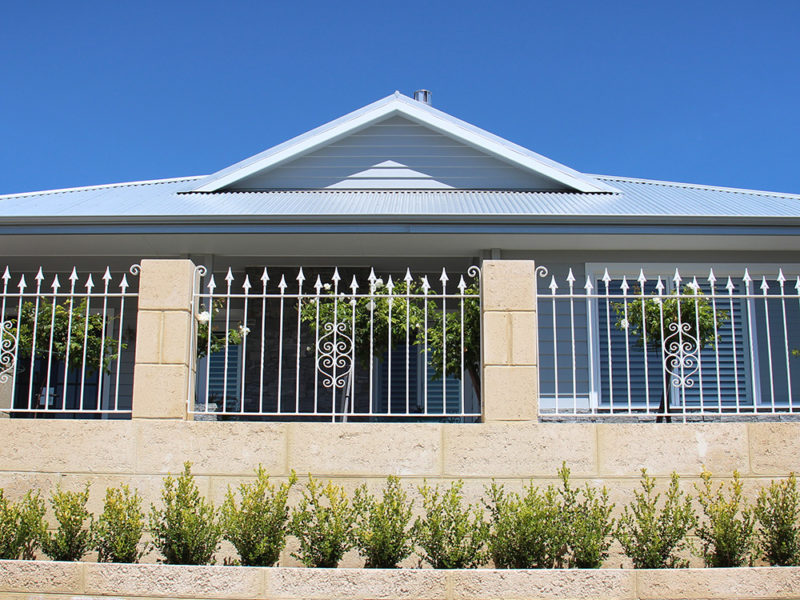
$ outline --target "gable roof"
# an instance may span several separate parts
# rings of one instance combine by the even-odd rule
[[[219,192],[257,174],[263,173],[343,139],[368,127],[395,116],[399,116],[438,132],[465,145],[512,165],[525,172],[549,179],[575,191],[589,193],[612,193],[616,191],[613,186],[586,175],[440,111],[427,104],[395,92],[389,96],[215,173],[202,179],[190,191],[197,192]]]

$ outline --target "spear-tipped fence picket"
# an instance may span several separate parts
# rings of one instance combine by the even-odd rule
[[[130,414],[135,335],[134,331],[138,294],[128,280],[129,273],[113,274],[108,267],[101,273],[79,273],[76,267],[69,273],[45,273],[41,267],[36,273],[14,273],[6,266],[1,278],[0,311],[0,412],[18,415],[93,415]],[[133,265],[128,272],[135,277],[139,275],[139,265]]]
[[[402,277],[381,279],[373,271],[343,274],[339,269],[309,275],[302,268],[289,274],[265,268],[237,275],[229,268],[221,283],[203,267],[197,267],[197,278],[203,278],[197,294],[197,354],[203,359],[199,365],[195,395],[189,398],[190,413],[245,418],[336,420],[428,419],[475,420],[480,416],[480,314],[479,269],[473,266],[452,285],[444,268],[434,286],[429,274],[414,277],[408,269]]]
[[[770,275],[764,273],[754,277],[747,268],[737,274],[711,269],[702,275],[661,272],[612,273],[606,268],[580,282],[571,269],[560,279],[541,268],[539,292],[540,415],[590,417],[623,416],[667,420],[697,416],[758,413],[790,413],[800,409],[800,277],[787,278],[781,269]]]

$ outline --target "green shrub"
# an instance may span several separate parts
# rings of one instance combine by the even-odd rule
[[[354,541],[359,553],[366,559],[365,568],[397,568],[399,563],[411,555],[413,548],[411,533],[411,525],[413,501],[410,502],[397,477],[389,476],[380,500],[369,494],[365,484],[355,490],[353,505],[357,520],[354,530]]]
[[[19,511],[18,507],[7,500],[4,495],[4,491],[0,488],[0,559],[17,559],[22,551],[22,547],[19,537]]]
[[[760,539],[760,547],[770,565],[785,566],[800,566],[800,493],[798,492],[795,474],[791,473],[787,479],[777,482],[773,481],[769,487],[761,490],[757,502],[755,513],[761,528]]]
[[[672,568],[687,567],[688,561],[680,559],[679,553],[691,547],[687,539],[687,534],[696,525],[696,517],[691,505],[691,499],[687,497],[679,490],[679,476],[673,472],[663,505],[659,508],[660,493],[654,493],[655,480],[647,475],[646,469],[642,469],[641,485],[643,491],[634,491],[634,499],[630,506],[626,506],[616,528],[616,535],[625,553],[633,562],[634,568]]]
[[[552,485],[541,491],[531,483],[526,487],[523,496],[513,492],[506,494],[504,486],[493,483],[486,489],[489,501],[483,501],[490,515],[488,538],[488,546],[489,554],[497,568],[529,569],[534,568],[553,568],[561,565],[566,551],[566,530],[558,492]]]
[[[176,478],[169,476],[165,478],[162,493],[163,510],[152,506],[150,513],[150,529],[155,547],[161,552],[167,564],[203,565],[213,563],[213,556],[219,545],[221,537],[221,527],[213,504],[201,496],[191,473],[191,463],[187,461],[184,465],[183,473]]]
[[[329,481],[324,487],[309,475],[309,480],[303,491],[303,497],[293,511],[290,524],[290,531],[300,542],[299,552],[291,554],[305,565],[310,567],[331,568],[336,567],[344,554],[353,546],[352,533],[355,517],[344,490]]]
[[[45,535],[46,525],[44,518],[46,511],[45,503],[38,491],[34,493],[29,490],[23,498],[16,503],[16,507],[18,514],[18,537],[21,549],[21,560],[34,560],[36,551]]]
[[[55,514],[57,525],[55,532],[47,532],[42,536],[41,544],[43,552],[52,559],[58,561],[78,561],[91,549],[94,529],[93,518],[86,508],[89,497],[89,482],[81,492],[63,491],[59,484],[51,495],[50,502]]]
[[[140,544],[145,527],[145,515],[142,509],[142,499],[136,490],[132,493],[127,485],[123,484],[120,488],[108,488],[106,491],[103,511],[98,520],[95,531],[95,544],[98,551],[98,562],[126,563],[137,563],[148,547]]]
[[[695,486],[698,492],[698,500],[703,510],[705,518],[697,529],[697,534],[702,544],[702,555],[707,566],[714,567],[738,567],[747,563],[752,565],[752,555],[755,548],[754,516],[753,511],[747,504],[742,495],[742,485],[738,471],[734,471],[733,480],[729,486],[729,494],[724,493],[726,487],[722,483],[714,489],[711,478],[711,473],[704,469],[701,474],[702,486]]]
[[[423,551],[422,558],[434,568],[445,569],[474,568],[485,562],[486,554],[483,549],[487,538],[488,528],[479,509],[471,505],[463,506],[463,482],[458,480],[442,493],[438,486],[432,488],[426,483],[419,489],[425,514],[417,518],[414,525],[414,539]]]
[[[610,517],[615,504],[609,503],[608,490],[604,487],[598,491],[587,484],[578,490],[572,487],[569,482],[570,470],[563,464],[558,473],[562,481],[562,487],[560,493],[562,501],[562,512],[560,518],[566,531],[567,557],[567,566],[578,568],[599,568],[607,557],[612,540],[611,536],[614,528],[614,519]]]
[[[293,471],[288,481],[277,488],[269,482],[269,476],[260,464],[256,471],[256,481],[239,485],[239,495],[242,503],[238,504],[230,486],[221,509],[221,523],[224,537],[234,545],[239,555],[242,564],[248,566],[273,566],[279,559],[281,551],[285,547],[289,514],[287,504],[289,492],[297,479]]]

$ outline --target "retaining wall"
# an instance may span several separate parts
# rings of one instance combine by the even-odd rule
[[[769,568],[658,570],[459,570],[445,571],[425,569],[384,570],[166,566],[162,565],[118,565],[87,563],[0,561],[0,599],[43,598],[104,598],[111,595],[140,598],[216,598],[233,600],[259,598],[282,600],[340,599],[345,600],[394,599],[471,600],[498,598],[514,600],[585,598],[610,600],[657,599],[722,599],[733,600],[797,598],[800,593],[800,568]]]

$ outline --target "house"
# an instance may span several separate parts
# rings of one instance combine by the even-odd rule
[[[246,274],[256,294],[265,265],[287,276],[286,294],[296,291],[298,268],[303,267],[307,294],[319,274],[328,286],[337,266],[345,289],[355,274],[364,293],[370,268],[399,280],[406,274],[462,273],[486,259],[530,259],[550,273],[539,281],[540,410],[556,414],[657,408],[668,385],[663,353],[643,346],[619,327],[614,304],[640,293],[669,293],[695,281],[702,293],[727,295],[727,277],[731,277],[736,303],[721,298],[720,344],[700,351],[697,384],[674,387],[668,406],[714,406],[719,410],[793,409],[792,395],[800,397],[800,363],[788,351],[800,333],[798,303],[781,296],[757,302],[761,289],[793,293],[795,281],[780,282],[781,274],[794,278],[800,271],[800,196],[581,173],[435,109],[424,89],[410,98],[398,92],[208,176],[116,184],[0,196],[0,244],[11,270],[28,274],[29,294],[38,267],[60,275],[64,295],[71,268],[88,270],[121,272],[147,258],[188,258],[209,270],[201,285],[202,301],[209,304],[209,274],[217,273],[212,294],[230,307],[226,328],[245,319],[243,298],[224,299],[225,276],[230,268],[236,297]],[[199,394],[227,397],[233,411],[243,410],[242,397],[264,405],[263,363],[271,369],[310,348],[312,331],[296,336],[286,322],[286,356],[271,344],[259,349],[258,314],[252,301],[245,326],[252,333],[248,344],[231,344],[200,363]],[[447,402],[460,404],[454,412],[474,418],[480,413],[477,384],[459,390],[458,377],[438,389],[417,346],[410,352],[406,343],[394,363],[411,365],[404,379],[387,354],[374,365],[377,371],[345,385],[366,401],[363,410],[388,394],[419,410],[432,393],[440,411]],[[301,387],[316,371],[312,361],[294,370],[284,390],[266,391],[268,404],[295,388],[296,411],[312,391]],[[60,380],[48,385],[54,395],[84,396],[87,380],[65,370]],[[132,375],[132,352],[117,365],[124,381]],[[114,390],[114,405],[130,410],[130,394]],[[279,303],[272,303],[267,323],[278,320]],[[248,368],[251,386],[261,370],[259,387],[244,389]],[[95,409],[112,401],[98,390]],[[709,273],[719,282],[711,291]]]
[[[475,503],[491,480],[518,489],[524,481],[549,482],[564,463],[576,482],[605,483],[618,507],[627,502],[643,467],[664,486],[673,471],[692,480],[706,467],[722,480],[740,472],[750,494],[763,482],[800,469],[797,451],[800,326],[800,196],[581,173],[439,111],[422,92],[413,99],[397,93],[211,175],[0,196],[0,247],[8,267],[0,276],[0,414],[14,417],[0,420],[0,486],[14,499],[30,488],[93,486],[90,509],[99,512],[104,486],[127,483],[140,489],[146,504],[159,502],[160,481],[190,459],[202,491],[216,502],[260,464],[279,482],[295,471],[334,480],[349,490],[365,481],[376,488],[389,473],[401,476],[405,485],[464,479],[467,498]],[[166,595],[252,597],[262,590],[281,598],[356,583],[290,569],[267,577],[247,570],[172,570],[169,575],[130,568],[106,586],[135,579],[134,595],[174,577]],[[571,596],[591,589],[608,596],[675,583],[675,597],[684,597],[688,579],[644,574],[642,582],[623,570],[572,577],[549,572],[519,578],[519,590],[542,584]],[[458,585],[480,597],[486,584],[509,596],[506,574],[463,572],[441,577],[427,597],[451,597]],[[98,566],[52,565],[73,574],[57,593],[86,593],[105,572]],[[406,586],[418,573],[358,581],[364,597],[373,597],[373,585]],[[227,586],[245,578],[262,578],[246,590]],[[288,548],[279,564],[297,565]],[[342,565],[362,565],[352,552]],[[612,564],[630,564],[615,553]],[[718,585],[728,591],[726,572]]]

